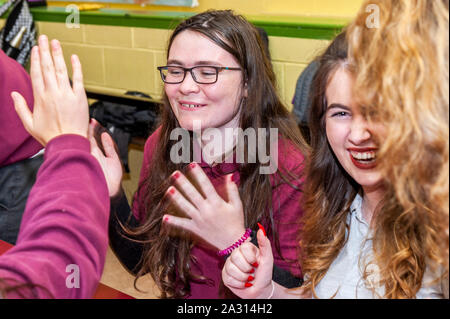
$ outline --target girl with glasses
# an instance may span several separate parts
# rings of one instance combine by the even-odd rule
[[[139,186],[134,198],[131,217],[125,199],[117,200],[111,228],[111,243],[118,257],[129,267],[137,271],[137,278],[149,272],[165,298],[222,298],[228,294],[221,283],[221,272],[227,253],[240,243],[251,240],[258,223],[267,229],[269,238],[273,239],[276,269],[274,277],[280,284],[292,287],[301,283],[302,273],[297,263],[298,251],[296,240],[297,220],[303,214],[300,206],[304,143],[295,121],[280,99],[276,88],[275,75],[256,28],[243,18],[228,11],[209,11],[189,18],[176,27],[169,40],[166,66],[159,67],[164,86],[161,124],[146,142]],[[249,134],[256,133],[256,139],[249,137],[243,140],[244,157],[238,162],[238,146],[233,137],[226,134],[229,129],[241,130]],[[275,150],[277,154],[271,154],[271,162],[277,169],[267,174],[261,173],[265,165],[260,156],[251,157],[262,150]],[[142,247],[130,244],[121,234],[121,228],[113,225],[118,219],[122,223],[128,225],[126,235],[142,243]],[[187,151],[187,161],[174,161],[174,150]],[[172,133],[181,131],[189,147],[178,149],[180,139]],[[217,138],[196,133],[200,126],[202,133],[213,128]],[[252,277],[249,273],[247,285],[251,285]],[[264,134],[276,131],[276,135]]]

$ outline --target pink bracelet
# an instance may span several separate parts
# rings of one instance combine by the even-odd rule
[[[247,228],[245,233],[244,234],[239,240],[229,247],[223,250],[218,251],[217,255],[218,254],[220,256],[225,256],[231,253],[234,249],[238,247],[248,239],[252,231],[250,228]]]

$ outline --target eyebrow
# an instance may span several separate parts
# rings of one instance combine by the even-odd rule
[[[208,61],[204,60],[206,61],[197,61],[193,64],[197,66],[201,65],[208,66],[210,65],[215,66],[219,66],[220,64],[219,62],[213,61]],[[180,61],[175,59],[171,59],[167,61],[167,65],[179,65],[181,66],[185,64]]]
[[[334,103],[330,105],[327,108],[327,110],[331,109],[338,108],[344,109],[350,111],[350,108],[347,106],[342,104],[336,103]]]

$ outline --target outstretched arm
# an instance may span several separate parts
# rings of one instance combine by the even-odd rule
[[[107,185],[99,163],[90,153],[90,145],[87,138],[88,120],[88,106],[82,80],[81,65],[77,57],[72,55],[73,79],[73,87],[70,86],[61,48],[58,41],[52,41],[51,51],[46,37],[42,35],[39,39],[39,47],[33,48],[31,60],[31,75],[35,100],[33,114],[29,110],[23,97],[17,93],[12,94],[17,112],[28,132],[46,147],[45,160],[39,170],[36,181],[29,195],[16,246],[0,257],[0,276],[6,284],[23,284],[28,285],[23,289],[3,294],[9,298],[21,297],[90,298],[94,293],[103,270],[108,241],[107,232],[109,201]]]

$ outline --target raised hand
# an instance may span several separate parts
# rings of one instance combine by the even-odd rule
[[[227,260],[222,271],[222,278],[225,285],[236,295],[244,299],[248,299],[269,298],[273,296],[275,286],[272,280],[273,260],[274,262],[271,246],[269,239],[265,236],[263,230],[259,230],[257,234],[258,244],[259,248],[248,242],[243,244],[233,251]]]
[[[83,84],[83,78],[80,61],[75,54],[71,58],[73,73],[73,86],[71,87],[60,43],[56,40],[51,41],[51,53],[47,37],[43,35],[39,37],[39,46],[32,49],[30,73],[34,98],[34,108],[32,113],[22,95],[16,92],[12,92],[15,108],[26,130],[44,146],[54,137],[64,134],[77,134],[87,138],[89,118],[88,103]]]
[[[94,119],[90,120],[88,134],[91,146],[91,153],[99,162],[105,176],[109,192],[109,196],[112,197],[118,194],[120,189],[123,172],[122,165],[116,150],[114,142],[109,134],[106,132],[101,133],[100,138],[101,148],[98,146],[96,138],[96,133],[100,127],[99,123]]]
[[[188,218],[179,217],[167,214],[163,216],[163,221],[167,224],[183,228],[197,235],[219,250],[222,250],[232,245],[245,234],[243,207],[239,195],[238,187],[231,179],[231,174],[226,177],[224,198],[218,194],[208,177],[197,163],[190,163],[189,175],[193,181],[199,188],[199,190],[179,171],[174,172],[171,177],[173,185],[168,188],[166,195],[169,201],[174,204],[176,208],[183,212]]]

